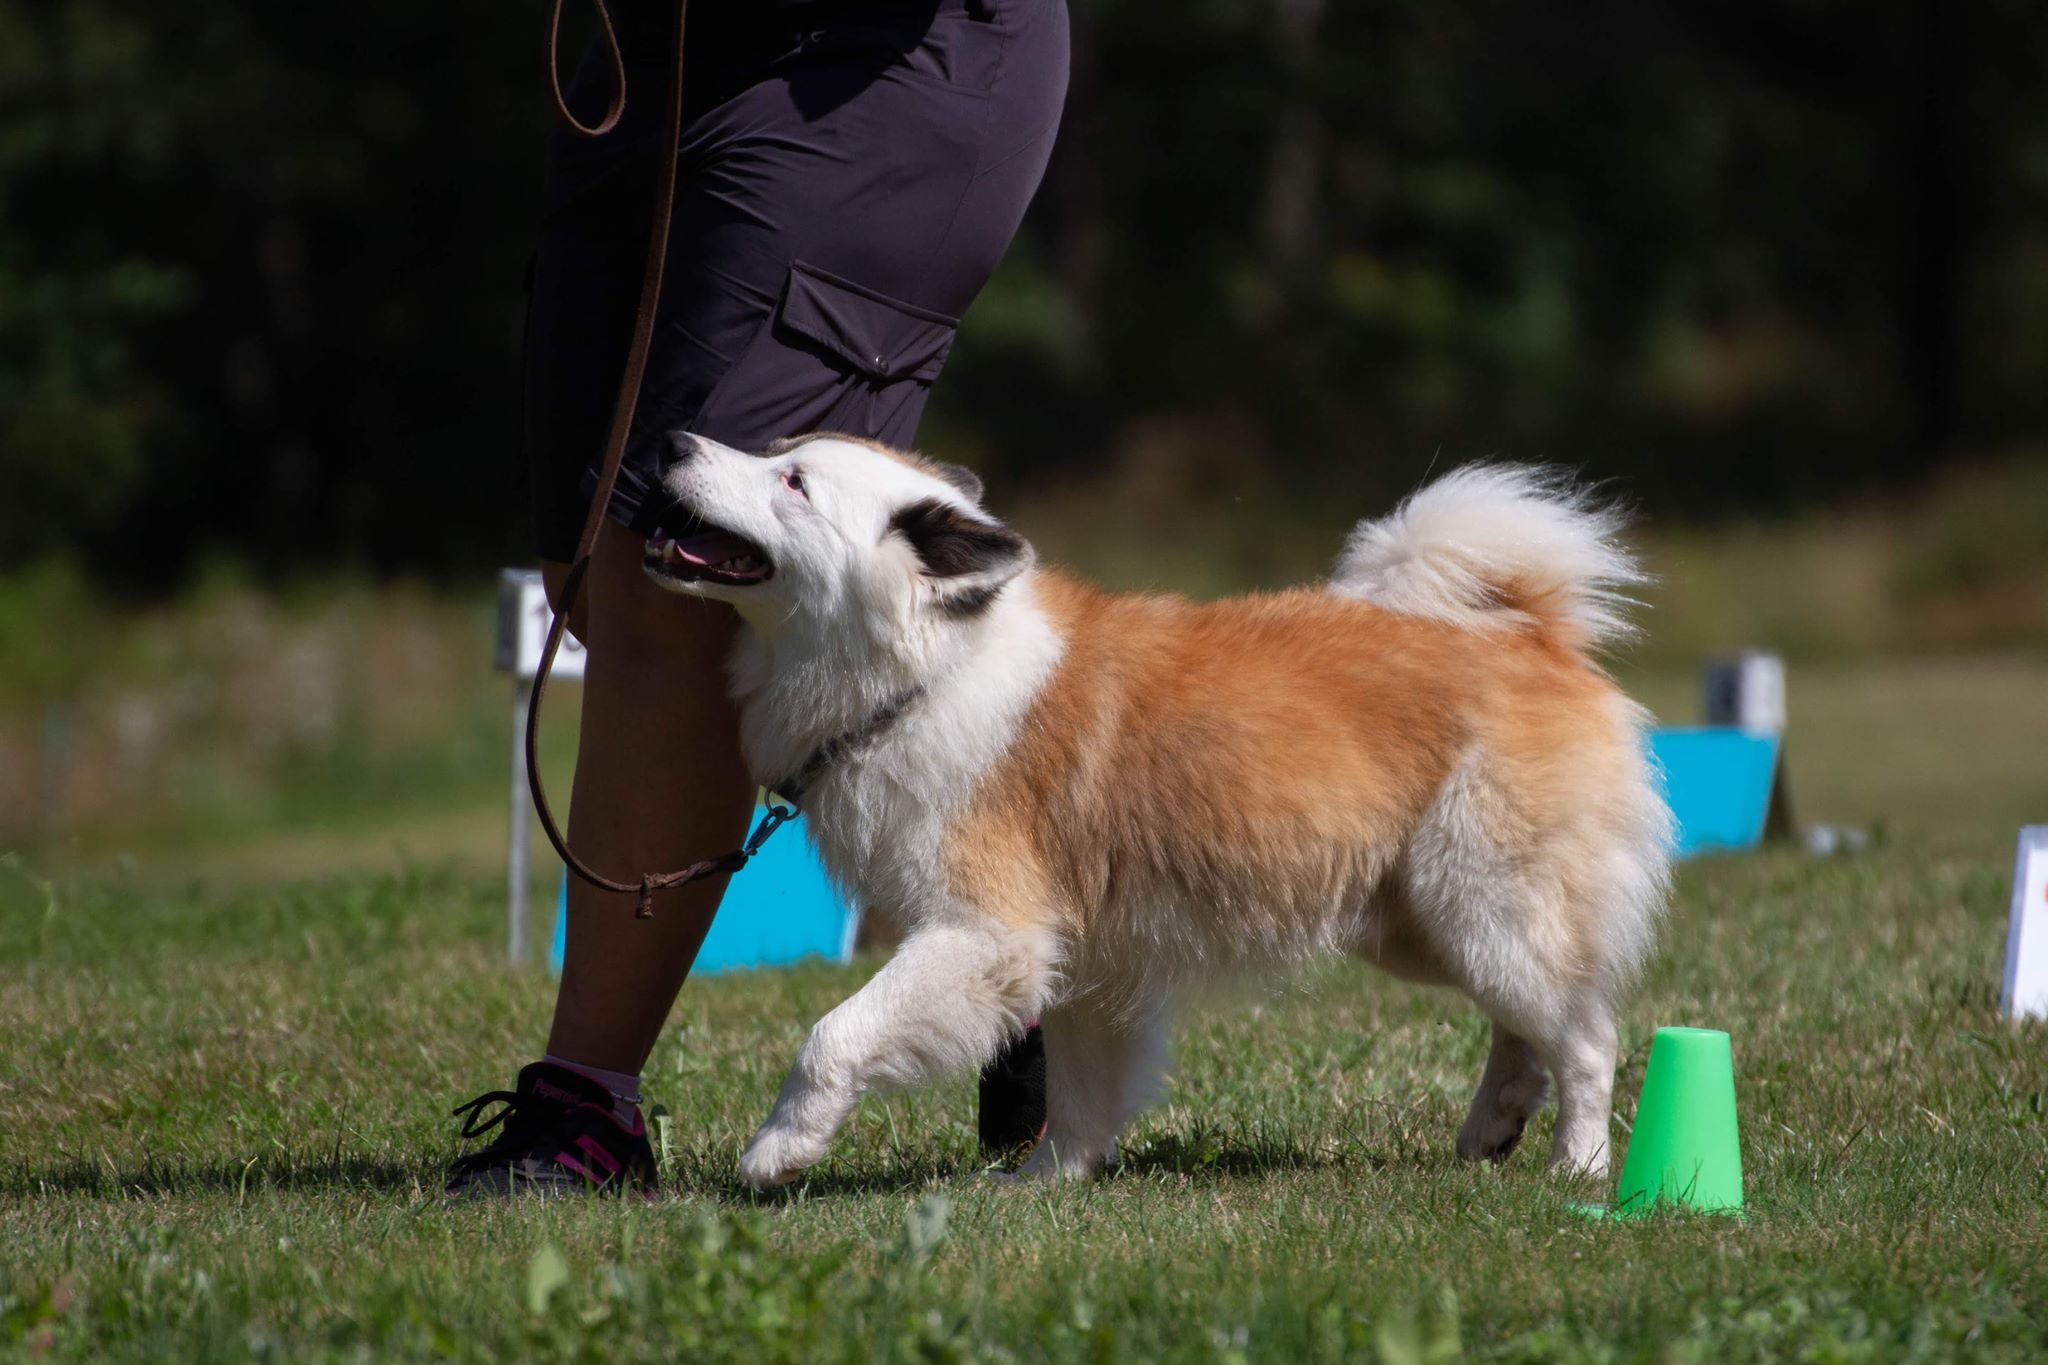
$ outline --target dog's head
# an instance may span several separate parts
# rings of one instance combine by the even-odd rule
[[[897,637],[922,621],[959,622],[978,617],[1034,559],[1028,542],[980,508],[981,484],[969,471],[848,437],[819,434],[777,443],[761,454],[746,453],[682,432],[672,436],[673,460],[662,481],[674,507],[646,546],[646,570],[669,589],[729,601],[759,630],[794,627],[861,629]]]

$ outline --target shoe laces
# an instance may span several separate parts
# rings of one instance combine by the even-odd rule
[[[502,1125],[504,1130],[491,1145],[496,1146],[519,1142],[536,1132],[554,1112],[564,1107],[559,1102],[513,1091],[493,1090],[482,1094],[452,1110],[451,1116],[465,1120],[459,1134],[463,1140],[481,1137]],[[486,1110],[493,1104],[502,1106],[487,1114]]]

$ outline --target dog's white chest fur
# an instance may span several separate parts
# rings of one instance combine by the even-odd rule
[[[898,918],[906,928],[943,919],[953,907],[944,885],[941,847],[946,824],[1017,735],[1032,702],[1059,662],[1063,641],[1033,597],[1029,575],[1013,583],[980,618],[955,628],[959,637],[940,644],[939,651],[952,656],[937,674],[924,674],[923,690],[898,719],[818,776],[804,797],[805,827],[832,876],[862,909],[878,908]],[[786,770],[802,761],[787,736],[815,736],[817,715],[849,716],[863,698],[829,694],[835,673],[819,672],[808,695],[771,686],[742,701],[747,758],[757,776]]]

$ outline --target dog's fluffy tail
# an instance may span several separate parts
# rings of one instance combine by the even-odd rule
[[[1474,630],[1530,621],[1552,631],[1576,649],[1590,649],[1628,637],[1634,630],[1624,613],[1635,604],[1626,591],[1647,578],[1618,539],[1627,519],[1620,508],[1601,502],[1559,469],[1477,463],[1460,468],[1415,492],[1387,517],[1361,523],[1349,537],[1330,586],[1335,594],[1369,601],[1391,611],[1437,619]]]

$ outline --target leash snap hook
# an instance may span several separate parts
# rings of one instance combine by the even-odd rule
[[[788,806],[778,803],[768,807],[747,840],[742,851],[745,857],[750,859],[781,826],[794,818],[795,812]]]

